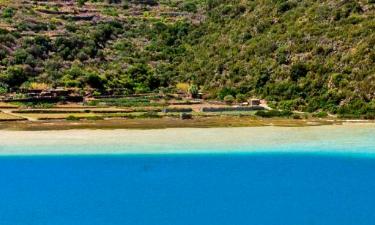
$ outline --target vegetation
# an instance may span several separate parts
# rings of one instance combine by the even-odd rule
[[[196,97],[201,90],[210,98],[223,100],[229,104],[233,102],[242,102],[249,97],[265,98],[271,106],[286,112],[296,110],[310,112],[326,112],[348,117],[375,118],[375,2],[368,0],[326,0],[322,1],[300,0],[254,0],[250,1],[234,0],[151,0],[144,1],[132,0],[77,0],[74,5],[63,1],[16,1],[0,1],[0,94],[16,91],[20,88],[61,87],[78,88],[82,93],[90,92],[96,95],[123,95],[153,92],[182,92]],[[105,104],[102,100],[94,101],[93,105],[103,104],[118,106],[154,106],[161,105],[148,100],[106,99]]]
[[[328,117],[328,114],[325,112],[318,112],[314,114],[313,113],[313,117],[322,118]]]
[[[375,89],[375,3],[365,0],[355,1],[351,0],[341,1],[326,0],[320,1],[269,0],[265,1],[216,0],[208,2],[207,19],[189,33],[185,45],[187,50],[185,58],[178,67],[181,78],[204,87],[205,91],[220,99],[229,95],[236,96],[240,94],[265,98],[272,105],[283,110],[295,110],[313,112],[321,110],[336,114],[361,115],[374,115]]]
[[[66,119],[66,120],[71,121],[79,121],[80,119],[80,118],[73,115],[69,115]]]
[[[282,111],[274,110],[266,111],[260,110],[262,111],[258,111],[254,114],[257,116],[264,117],[264,118],[281,117],[289,117],[293,115],[293,113],[289,111]]]
[[[142,97],[133,97],[131,98],[115,98],[101,99],[93,100],[89,102],[88,103],[89,106],[108,106],[127,107],[140,107],[155,106],[153,107],[159,106],[163,106],[164,104],[157,102],[152,102],[150,99]]]
[[[192,13],[180,16],[168,15],[183,10],[196,11],[190,10],[191,6],[181,7],[178,3],[175,7],[162,3],[158,6],[153,6],[154,1],[150,0],[137,3],[125,4],[129,1],[95,1],[79,0],[75,6],[63,1],[46,2],[28,1],[16,1],[1,6],[1,13],[0,22],[6,26],[0,26],[0,87],[9,91],[16,90],[26,83],[42,83],[54,87],[60,86],[85,90],[94,89],[97,94],[124,94],[143,93],[155,91],[173,86],[176,78],[176,72],[173,60],[183,55],[184,51],[182,38],[186,36],[191,26],[188,18]],[[73,12],[86,12],[90,10],[94,11],[88,15],[83,13],[78,15]]]
[[[234,102],[235,98],[231,95],[226,95],[228,96],[225,96],[223,100],[226,102],[224,103],[231,104]]]

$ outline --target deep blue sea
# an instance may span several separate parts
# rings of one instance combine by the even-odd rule
[[[233,154],[147,155],[87,156],[8,156],[0,157],[0,225],[197,225],[375,225],[375,158],[355,157],[340,155],[296,154],[264,154]]]

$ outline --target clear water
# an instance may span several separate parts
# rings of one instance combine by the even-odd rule
[[[309,153],[301,144],[295,145],[287,143],[296,143],[290,140],[281,148],[274,149],[288,149],[288,152],[279,151],[230,153],[230,144],[226,145],[225,153],[206,154],[194,152],[194,154],[147,154],[91,155],[9,155],[0,157],[0,225],[7,225],[142,225],[247,225],[251,224],[260,225],[375,225],[375,158],[372,153],[375,145],[375,140],[371,129],[356,136],[354,132],[350,139],[349,153],[334,151],[344,148],[332,139],[324,145],[312,145],[310,140],[307,150],[315,146],[315,151]],[[0,148],[8,152],[12,152],[12,145],[6,145],[0,143]],[[37,152],[38,144],[29,147],[31,152]],[[58,149],[64,149],[72,147],[59,144]],[[323,136],[313,140],[324,140]],[[329,154],[322,154],[328,149]],[[18,151],[20,147],[15,145]]]

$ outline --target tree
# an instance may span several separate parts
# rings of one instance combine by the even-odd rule
[[[0,83],[3,83],[7,85],[11,88],[18,88],[20,85],[28,80],[28,76],[30,75],[28,68],[29,67],[18,65],[14,66],[9,66],[5,72],[1,73],[0,74]]]
[[[92,88],[100,90],[104,89],[104,84],[105,86],[106,80],[102,77],[98,75],[99,74],[93,72],[88,72],[86,76],[86,83]]]

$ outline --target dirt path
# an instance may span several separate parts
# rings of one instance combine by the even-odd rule
[[[29,121],[39,121],[35,118],[34,118],[18,114],[12,112],[12,110],[3,110],[5,109],[1,110],[3,113],[13,116],[20,118],[23,118],[28,120]]]

